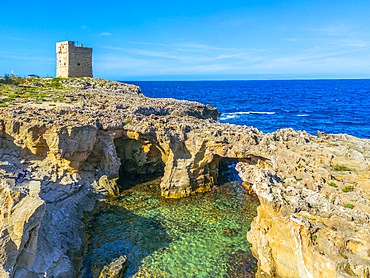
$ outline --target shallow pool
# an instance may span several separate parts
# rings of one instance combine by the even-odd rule
[[[128,260],[126,272],[123,277],[253,277],[256,262],[251,255],[250,246],[246,237],[251,221],[255,217],[258,204],[256,197],[246,194],[238,180],[223,182],[221,186],[214,187],[212,192],[179,199],[165,199],[160,197],[159,183],[160,178],[149,182],[142,183],[124,191],[119,197],[110,199],[91,216],[88,225],[88,245],[82,266],[82,277],[98,277],[102,267],[125,253]]]

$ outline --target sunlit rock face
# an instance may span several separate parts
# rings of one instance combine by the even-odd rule
[[[26,90],[39,90],[40,94],[46,95],[44,102],[40,102],[36,99],[20,99],[18,103],[0,110],[0,277],[39,277],[51,275],[55,277],[74,277],[78,271],[73,260],[79,257],[83,243],[84,225],[83,221],[84,213],[93,209],[97,201],[107,194],[116,195],[121,190],[117,183],[121,179],[135,179],[137,175],[156,174],[163,175],[170,151],[166,133],[170,130],[176,130],[180,120],[202,119],[215,118],[218,114],[216,109],[197,103],[162,99],[154,100],[143,97],[138,87],[99,79],[83,78],[85,79],[61,79],[57,89],[50,89],[51,79],[39,79],[35,85],[31,80],[23,80]]]
[[[345,135],[322,135],[315,137],[302,133],[286,130],[267,135],[262,141],[268,142],[270,151],[268,167],[258,167],[245,163],[239,163],[237,168],[242,178],[256,193],[260,201],[257,217],[253,221],[251,230],[248,234],[248,239],[252,244],[253,255],[259,260],[259,275],[286,277],[368,277],[370,272],[370,208],[369,197],[370,175],[370,142]]]
[[[264,134],[253,128],[218,123],[214,120],[218,114],[216,109],[198,103],[165,99],[149,99],[142,95],[138,87],[99,79],[62,79],[59,90],[53,90],[53,96],[63,92],[63,98],[21,102],[0,110],[0,274],[5,277],[35,277],[52,274],[56,277],[73,277],[78,271],[72,260],[78,260],[83,243],[84,213],[93,209],[97,201],[107,194],[118,194],[124,182],[142,175],[161,175],[161,196],[168,198],[177,198],[211,190],[217,180],[220,160],[227,158],[239,160],[238,170],[247,187],[257,194],[261,204],[248,237],[253,246],[254,255],[259,261],[259,272],[270,276],[293,277],[326,277],[367,276],[369,272],[370,237],[369,232],[370,206],[369,141],[345,135],[329,136],[322,133],[318,138],[301,131],[285,130]],[[37,85],[47,93],[50,87]]]

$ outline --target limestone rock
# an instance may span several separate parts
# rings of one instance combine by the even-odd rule
[[[0,181],[0,231],[1,235],[0,240],[0,273],[13,272],[16,277],[20,277],[17,273],[21,272],[23,268],[28,268],[35,260],[37,253],[38,238],[41,220],[45,213],[45,203],[41,198],[22,194],[22,192],[15,190],[5,183]]]
[[[105,175],[103,175],[99,180],[98,182],[99,186],[103,187],[110,195],[118,195],[119,193],[119,189],[116,180],[109,180],[107,176]]]
[[[268,276],[289,277],[368,277],[370,273],[370,221],[368,195],[368,187],[370,179],[370,141],[339,135],[327,136],[324,140],[310,136],[302,141],[296,135],[293,140],[286,138],[295,133],[285,130],[266,135],[264,141],[268,138],[269,148],[274,150],[274,154],[270,157],[270,165],[263,167],[241,162],[237,168],[242,179],[252,186],[260,201],[257,215],[248,234],[248,239],[252,244],[253,255],[258,259],[259,276],[264,277],[261,273]],[[340,167],[336,167],[339,163],[352,168],[344,172]],[[282,140],[272,141],[270,137],[280,135]]]
[[[112,261],[109,265],[110,266],[104,266],[99,276],[99,278],[118,278],[122,277],[126,267],[126,263],[127,259],[126,256],[122,255],[117,259]]]
[[[224,159],[237,160],[241,178],[257,195],[261,204],[248,236],[254,255],[259,261],[259,273],[284,277],[369,277],[370,253],[370,142],[346,135],[325,135],[313,136],[303,132],[287,129],[265,134],[254,128],[219,123],[215,121],[218,109],[195,102],[145,98],[136,86],[96,79],[83,78],[60,80],[61,89],[49,89],[50,79],[37,79],[44,87],[27,80],[23,86],[38,87],[47,99],[42,104],[35,99],[20,100],[0,110],[0,274],[4,277],[41,277],[46,274],[56,277],[74,277],[77,273],[73,261],[80,253],[83,245],[84,213],[91,210],[107,194],[118,194],[120,183],[140,175],[162,175],[161,192],[163,197],[176,198],[210,190],[217,181],[220,162]]]

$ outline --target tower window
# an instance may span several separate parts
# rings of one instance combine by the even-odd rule
[[[80,63],[77,63],[78,66],[80,66]]]

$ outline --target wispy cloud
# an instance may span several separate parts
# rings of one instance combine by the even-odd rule
[[[105,56],[100,56],[101,59],[95,63],[100,70],[105,71],[110,71],[114,70],[119,71],[124,75],[127,76],[178,75],[184,74],[188,75],[195,74],[220,74],[224,72],[233,72],[245,69],[246,65],[254,64],[262,59],[260,55],[265,50],[257,49],[250,49],[228,48],[194,42],[176,43],[168,44],[144,42],[145,43],[136,42],[132,42],[125,47],[113,46],[104,46],[105,49],[110,50]]]
[[[104,37],[105,35],[105,37],[113,35],[109,32],[102,32],[97,35]]]
[[[112,72],[119,72],[124,76],[142,76],[165,75],[171,76],[174,75],[191,74],[189,75],[198,74],[206,74],[232,71],[235,67],[231,64],[215,63],[200,65],[202,64],[194,64],[190,63],[186,65],[177,65],[169,63],[165,61],[155,61],[155,63],[147,59],[136,58],[118,57],[114,55],[107,55],[102,57],[95,64],[101,73]]]
[[[315,27],[309,28],[304,28],[304,30],[308,31],[321,33],[326,35],[335,36],[342,36],[352,31],[353,29],[353,27],[347,25],[339,24],[333,24],[335,23],[326,26],[314,28]]]
[[[326,49],[320,49],[312,48],[310,49],[305,49],[296,54],[272,57],[254,65],[250,68],[262,72],[274,72],[278,73],[285,72],[300,72],[304,71],[308,72],[313,71],[319,72],[326,71],[336,72],[336,71],[350,68],[354,68],[355,65],[360,68],[364,68],[363,58],[368,59],[370,55],[365,56],[361,55],[351,55],[359,50],[355,48],[349,48],[341,50],[328,48]],[[362,55],[362,52],[358,53]]]
[[[285,38],[287,39],[283,39],[283,41],[294,42],[296,42],[301,41],[299,39],[295,38]]]
[[[164,52],[159,51],[141,50],[130,50],[131,53],[133,53],[137,55],[151,57],[168,59],[179,60],[186,61],[189,57],[181,55],[176,54],[178,53]]]
[[[117,51],[127,51],[130,49],[128,48],[121,47],[111,46],[103,46],[104,49],[112,50]]]
[[[27,56],[23,54],[7,52],[0,52],[0,56],[2,59],[19,60],[37,61],[41,61],[49,63],[53,63],[55,62],[55,58],[52,58],[48,56]]]
[[[286,43],[289,47],[285,48],[280,45],[275,47],[257,48],[255,44],[251,44],[252,47],[225,47],[221,44],[210,44],[194,41],[163,43],[144,41],[132,41],[122,46],[109,45],[104,47],[108,52],[105,61],[101,60],[98,66],[107,70],[119,70],[123,75],[128,76],[190,75],[223,74],[296,74],[322,72],[344,72],[349,68],[355,71],[355,66],[363,71],[365,63],[363,59],[369,58],[370,41],[356,37],[344,36],[315,36],[307,37],[298,35],[279,39],[281,43]],[[319,32],[324,34],[341,32],[351,28],[344,26],[328,28],[313,29],[309,32]],[[349,63],[350,67],[344,64]]]
[[[4,36],[0,35],[0,37],[6,40],[21,41],[32,41],[31,39],[22,37],[6,36]]]
[[[225,48],[209,45],[189,42],[185,43],[167,44],[151,44],[147,42],[145,43],[135,43],[135,48],[125,47],[105,46],[106,49],[123,52],[127,55],[133,55],[137,57],[146,57],[181,61],[185,63],[194,62],[210,62],[219,60],[238,59],[248,59],[252,57],[257,53],[265,51],[261,49],[247,49],[229,48]]]
[[[131,41],[127,43],[135,45],[148,46],[152,46],[163,47],[168,46],[168,44],[153,42],[143,42],[135,41]]]
[[[235,50],[235,48],[226,48],[215,46],[210,45],[206,44],[196,43],[186,42],[188,43],[179,43],[172,46],[179,48],[184,48],[194,50],[209,50],[224,51]]]
[[[370,48],[370,41],[366,41],[355,39],[340,39],[336,40],[333,40],[329,42],[333,45],[345,47],[360,48]]]

